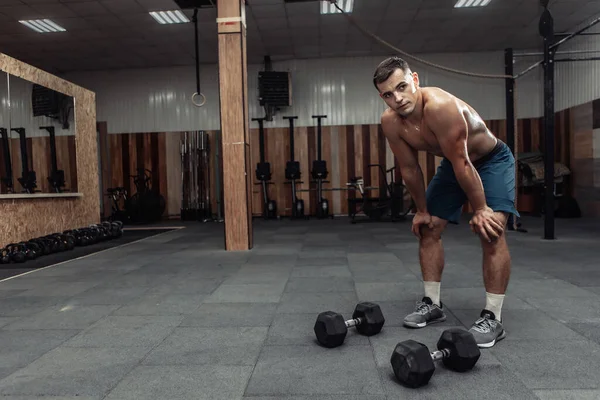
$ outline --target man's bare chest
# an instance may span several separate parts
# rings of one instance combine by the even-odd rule
[[[432,152],[439,152],[440,147],[436,137],[426,126],[420,125],[421,126],[408,125],[403,126],[400,132],[401,137],[413,148],[417,150]]]

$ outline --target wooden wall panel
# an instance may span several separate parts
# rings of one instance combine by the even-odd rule
[[[324,126],[322,130],[322,157],[326,160],[329,173],[324,193],[335,215],[348,214],[347,199],[356,195],[353,191],[347,191],[346,183],[354,176],[363,176],[366,186],[378,187],[383,184],[378,168],[368,168],[368,164],[381,164],[387,169],[398,165],[381,131],[380,125]],[[137,164],[129,160],[136,160],[139,151],[145,164],[157,169],[156,175],[160,189],[168,204],[165,217],[178,218],[181,202],[181,174],[179,142],[182,133],[175,133],[108,135],[112,154],[122,154],[121,160],[110,160],[121,168],[111,168],[113,175],[109,181],[122,183],[129,169],[135,170]],[[289,127],[271,128],[265,123],[265,158],[271,165],[273,184],[269,185],[269,197],[277,202],[279,215],[291,216],[291,188],[285,177],[285,166],[290,157]],[[556,137],[557,145],[556,161],[568,164],[579,163],[580,172],[590,174],[594,167],[578,160],[592,157],[591,129],[571,129],[578,119],[568,112],[557,113]],[[316,159],[317,153],[316,127],[297,127],[294,133],[295,149],[295,159],[300,162],[302,173],[300,188],[299,197],[305,200],[306,211],[316,212],[316,187],[311,175],[312,161]],[[543,139],[541,119],[518,120],[517,137],[520,152],[538,151],[542,150]],[[259,140],[259,131],[254,122],[250,135],[250,147],[252,214],[259,217],[262,212],[262,192],[255,175],[256,164],[260,161]],[[216,209],[216,188],[215,151],[218,144],[216,132],[210,131],[211,199],[214,213]],[[425,183],[429,183],[441,161],[441,157],[436,157],[419,152],[419,162],[423,170]],[[506,143],[506,121],[485,121],[493,133]],[[589,174],[589,180],[579,177],[578,185],[588,186],[593,184],[593,180]],[[379,195],[376,189],[369,194],[375,197]],[[396,172],[396,179],[400,178],[399,167]],[[332,188],[342,189],[337,191],[327,190]]]

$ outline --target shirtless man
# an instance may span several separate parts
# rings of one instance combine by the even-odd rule
[[[463,101],[441,89],[432,87],[420,88],[418,74],[412,72],[405,61],[396,56],[383,61],[375,71],[373,81],[382,98],[389,107],[381,116],[382,129],[400,166],[403,179],[416,204],[416,212],[412,224],[412,232],[419,238],[419,255],[424,286],[424,298],[418,302],[415,311],[405,317],[404,324],[409,327],[421,328],[431,323],[444,321],[446,318],[440,298],[440,285],[444,263],[444,252],[442,242],[442,233],[449,222],[458,224],[464,202],[469,201],[474,212],[470,224],[471,230],[480,236],[483,254],[483,276],[486,293],[486,306],[470,329],[480,347],[491,347],[506,336],[501,317],[501,311],[506,289],[509,281],[511,260],[504,232],[508,216],[512,214],[519,215],[514,205],[515,189],[515,162],[509,147],[494,136],[474,109]],[[444,158],[426,191],[417,155],[419,149]]]

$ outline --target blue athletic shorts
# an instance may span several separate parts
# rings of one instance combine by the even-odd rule
[[[506,144],[499,140],[497,144],[490,153],[473,163],[482,181],[484,189],[487,205],[496,212],[504,212],[520,216],[515,207],[515,160],[510,150]],[[428,187],[426,193],[426,198],[428,211],[432,216],[436,216],[451,223],[458,224],[463,206],[468,200],[456,178],[451,162],[444,157]]]

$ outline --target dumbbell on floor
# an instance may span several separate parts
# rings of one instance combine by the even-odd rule
[[[438,350],[430,353],[427,347],[423,344],[413,340],[407,340],[397,344],[391,356],[391,362],[394,373],[397,379],[408,387],[415,388],[427,385],[435,370],[435,361],[441,360],[446,367],[457,372],[465,372],[471,370],[477,362],[480,356],[480,350],[472,334],[464,329],[452,328],[443,332],[437,344]]]
[[[318,341],[322,345],[328,348],[333,348],[342,345],[345,339],[349,327],[354,327],[358,333],[367,336],[371,336],[380,332],[385,322],[385,320],[380,308],[377,304],[369,302],[362,302],[357,305],[350,320],[345,321],[341,314],[330,311],[326,311],[319,314],[314,326],[314,331]]]

